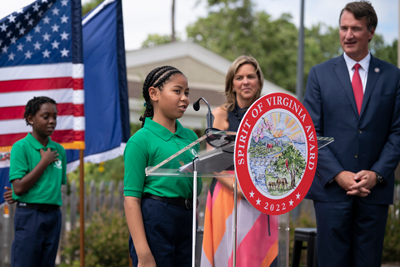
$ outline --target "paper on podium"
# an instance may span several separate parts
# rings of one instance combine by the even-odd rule
[[[218,173],[227,170],[233,170],[233,155],[236,136],[236,132],[221,131],[217,129],[209,129],[203,136],[155,166],[148,166],[145,171],[147,176],[172,176],[176,177],[183,176],[192,176],[193,170],[193,163],[195,160],[198,173],[203,177],[211,177],[220,176]],[[227,175],[225,174],[221,174],[221,177]]]
[[[225,170],[233,170],[234,161],[233,157],[234,147],[235,143],[231,143],[226,146],[212,149],[204,153],[199,155],[197,159],[195,159],[196,164],[196,168],[202,172],[208,173],[217,172],[221,172]],[[179,172],[193,172],[193,163],[189,163],[179,168]]]
[[[328,145],[334,141],[334,138],[332,137],[324,137],[318,136],[317,139],[318,145],[318,149],[320,149]]]

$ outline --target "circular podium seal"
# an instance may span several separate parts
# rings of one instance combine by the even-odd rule
[[[273,93],[264,96],[257,100],[248,110],[242,120],[238,130],[235,145],[234,161],[236,174],[242,191],[249,203],[261,212],[272,215],[280,215],[288,212],[298,205],[306,195],[312,183],[316,169],[318,153],[318,147],[315,129],[311,117],[300,101],[290,95],[282,93]]]

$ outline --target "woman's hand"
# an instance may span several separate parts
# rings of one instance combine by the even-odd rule
[[[242,191],[238,183],[237,185],[237,196],[243,198],[244,198],[243,192]],[[235,184],[233,180],[232,187],[232,192],[234,193],[235,188]]]

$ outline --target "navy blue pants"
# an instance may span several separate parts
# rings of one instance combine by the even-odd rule
[[[142,198],[141,205],[146,237],[151,251],[155,259],[157,266],[170,267],[191,266],[192,256],[192,210],[188,210],[184,207],[175,205],[160,201],[147,198]],[[131,236],[130,236],[129,241],[129,248],[133,266],[138,266],[138,260]]]
[[[17,207],[14,220],[14,229],[15,237],[12,244],[11,261],[11,267],[17,267],[21,266],[26,267],[35,266],[42,267],[48,267],[55,266],[55,261],[57,253],[59,242],[61,226],[61,210],[47,211],[41,211],[18,207]]]
[[[354,197],[346,202],[331,203],[314,201],[317,223],[317,246],[318,266],[329,267],[381,267],[381,262],[384,236],[388,212],[388,205],[372,205],[364,203],[359,197]]]

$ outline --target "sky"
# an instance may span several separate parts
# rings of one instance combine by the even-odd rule
[[[122,0],[124,22],[125,42],[125,46],[126,50],[132,50],[139,49],[143,41],[147,38],[148,34],[171,34],[171,6],[172,0]],[[349,0],[304,0],[305,4],[304,11],[304,22],[306,27],[310,27],[318,23],[324,23],[329,26],[337,26],[340,12]],[[370,0],[376,11],[378,16],[378,26],[375,33],[383,35],[386,43],[391,43],[398,38],[399,32],[399,4],[400,0]],[[176,0],[175,21],[175,32],[184,40],[186,40],[185,30],[187,25],[195,22],[198,18],[207,16],[206,0]],[[255,9],[264,11],[271,15],[273,19],[277,18],[283,13],[288,13],[292,15],[292,22],[299,27],[300,19],[300,10],[301,0],[253,0],[256,5]],[[33,0],[0,0],[0,18],[7,16],[14,11],[31,3]],[[83,4],[91,0],[82,0]]]

